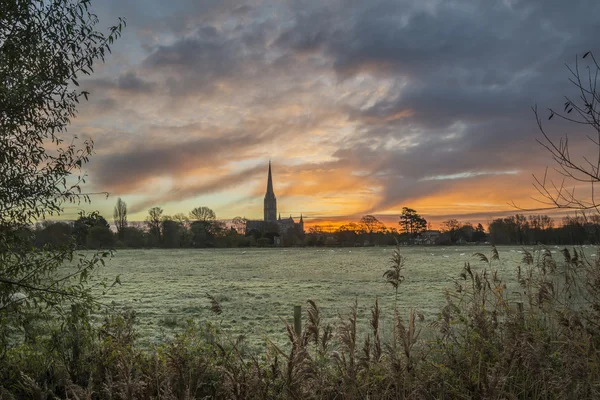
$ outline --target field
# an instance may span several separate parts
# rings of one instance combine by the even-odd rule
[[[375,247],[368,248],[213,249],[183,250],[119,250],[100,272],[108,279],[120,274],[122,285],[114,288],[101,300],[105,303],[114,302],[117,308],[130,307],[136,310],[141,343],[146,345],[161,342],[185,325],[186,319],[209,320],[219,324],[233,339],[242,334],[247,335],[247,343],[254,348],[264,347],[267,337],[280,344],[284,339],[285,325],[282,319],[293,325],[293,305],[306,305],[306,299],[312,299],[320,306],[323,318],[334,324],[346,314],[356,298],[360,316],[365,325],[377,295],[383,311],[383,335],[387,335],[391,329],[390,321],[394,300],[394,290],[383,278],[383,272],[388,268],[394,247]],[[406,279],[399,289],[399,308],[404,316],[411,306],[424,313],[425,323],[434,321],[443,302],[445,290],[452,288],[454,280],[458,278],[465,261],[469,261],[475,270],[486,265],[471,254],[476,252],[491,253],[491,246],[455,247],[405,247],[400,250],[407,260],[404,272]],[[499,247],[500,261],[492,264],[502,278],[514,283],[523,250],[519,247]],[[210,303],[205,294],[214,295],[221,303],[224,312],[218,317],[210,313]],[[562,260],[559,247],[550,248],[556,260]],[[588,246],[585,250],[588,257],[595,253],[596,249]]]

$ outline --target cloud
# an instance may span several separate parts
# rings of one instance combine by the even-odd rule
[[[156,142],[145,144],[136,144],[129,148],[117,153],[108,154],[98,157],[94,161],[94,174],[96,185],[106,191],[121,193],[132,193],[148,190],[147,184],[157,178],[182,176],[188,171],[217,169],[222,165],[219,161],[229,154],[237,152],[239,153],[250,147],[258,145],[261,141],[252,135],[233,133],[227,136],[216,138],[200,138],[193,140],[176,143],[166,143]]]
[[[206,195],[241,184],[246,183],[259,175],[264,174],[264,165],[246,169],[242,171],[227,175],[214,177],[210,181],[188,185],[181,187],[176,187],[168,192],[148,197],[144,201],[133,204],[131,208],[131,213],[136,213],[157,205],[163,205],[175,201],[179,201],[183,199],[196,197],[199,194]],[[214,169],[211,173],[215,173]]]
[[[122,39],[114,46],[116,64],[107,63],[94,78],[85,82],[92,88],[92,102],[84,108],[76,129],[97,135],[97,154],[89,166],[90,181],[100,189],[141,196],[140,209],[153,202],[173,204],[238,188],[250,177],[243,196],[259,196],[260,167],[269,157],[279,161],[279,194],[292,208],[331,211],[337,215],[392,212],[407,201],[430,209],[438,198],[438,210],[468,204],[506,204],[512,197],[523,201],[531,189],[530,172],[542,171],[549,161],[546,152],[534,142],[539,136],[530,107],[538,102],[541,108],[562,105],[562,95],[574,93],[563,64],[593,48],[600,29],[596,19],[600,5],[583,0],[570,3],[556,1],[413,0],[258,2],[176,0],[167,4],[154,0],[147,3],[110,0],[98,6],[105,17],[126,16],[131,22]],[[553,122],[552,126],[571,133],[573,146],[583,152],[587,151],[577,129]],[[217,209],[229,199],[211,205],[221,216],[228,211]],[[491,197],[490,191],[502,190]]]
[[[485,176],[510,175],[515,175],[519,173],[519,171],[513,171],[479,171],[475,172],[469,171],[453,174],[447,175],[440,175],[425,177],[420,179],[421,181],[436,180],[448,180],[465,179],[474,177]]]

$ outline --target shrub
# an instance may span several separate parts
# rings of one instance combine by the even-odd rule
[[[523,250],[523,260],[516,270],[518,288],[509,288],[493,268],[500,262],[497,251],[493,247],[491,255],[475,254],[477,265],[466,262],[454,289],[447,292],[447,300],[436,321],[426,326],[419,311],[410,310],[405,317],[394,311],[394,331],[387,342],[380,335],[381,310],[377,298],[371,310],[368,333],[362,337],[358,334],[358,302],[354,303],[346,315],[341,315],[336,326],[324,325],[320,309],[314,301],[308,300],[303,331],[299,334],[286,324],[288,344],[280,347],[269,341],[265,354],[254,354],[245,349],[243,337],[231,338],[216,325],[189,321],[168,343],[143,350],[136,342],[133,311],[107,317],[101,325],[95,327],[74,308],[67,324],[37,340],[12,348],[4,359],[6,366],[0,390],[16,397],[143,398],[329,399],[340,398],[414,399],[429,398],[596,398],[600,396],[599,322],[600,302],[600,267],[597,261],[588,261],[580,251],[563,249],[563,261],[556,261],[550,252],[543,248],[533,253]],[[401,284],[401,268],[407,260],[395,251],[387,277],[396,292]],[[216,297],[206,295],[215,314],[225,312]]]

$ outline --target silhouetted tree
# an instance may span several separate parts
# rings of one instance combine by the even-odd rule
[[[459,237],[459,233],[460,225],[459,221],[456,219],[450,219],[443,222],[442,223],[441,228],[441,232],[447,234],[449,238],[451,243],[456,243]]]
[[[161,224],[163,209],[159,207],[154,207],[148,210],[148,215],[146,218],[145,223],[148,229],[149,233],[156,245],[160,245],[162,242],[161,228]]]
[[[194,221],[205,222],[210,222],[216,220],[216,215],[214,211],[207,207],[203,206],[199,207],[193,209],[190,213],[190,219]]]
[[[427,221],[416,212],[416,210],[407,207],[403,207],[402,212],[399,223],[404,233],[410,237],[413,237],[423,232],[427,229]]]
[[[172,218],[173,220],[178,222],[181,223],[186,226],[189,225],[190,221],[189,217],[186,215],[182,213],[178,213],[172,216]]]
[[[72,231],[73,229],[71,225],[65,222],[57,222],[43,221],[42,223],[36,224],[35,235],[35,242],[36,246],[40,247],[48,245],[54,248],[69,245],[72,241]]]
[[[124,232],[124,228],[127,227],[127,204],[120,198],[118,198],[113,213],[114,222],[116,227],[119,238],[122,239]]]
[[[147,242],[147,238],[148,234],[142,229],[138,226],[134,226],[130,223],[129,226],[125,227],[123,231],[123,243],[126,247],[135,248],[140,248],[149,245]]]
[[[214,245],[216,215],[214,211],[208,207],[202,206],[193,209],[190,213],[190,218],[192,221],[190,227],[192,234],[192,242],[195,247],[205,247]]]
[[[73,233],[79,246],[86,246],[89,232],[94,227],[102,227],[108,230],[110,230],[109,224],[104,217],[100,215],[98,211],[94,211],[89,213],[80,210],[79,217],[73,224]]]
[[[366,215],[361,218],[359,223],[362,230],[366,233],[370,235],[374,233],[378,233],[385,230],[385,225],[372,215]]]
[[[475,229],[472,225],[471,223],[467,222],[463,224],[459,228],[458,232],[458,236],[459,240],[461,240],[465,242],[472,242]]]
[[[481,242],[485,241],[486,235],[485,230],[482,224],[480,223],[479,222],[473,234],[473,241],[477,242]]]
[[[108,226],[97,225],[90,228],[86,240],[86,247],[90,249],[107,249],[111,248],[114,244],[114,235]]]
[[[183,222],[177,221],[167,215],[161,219],[162,242],[162,246],[168,248],[179,248],[189,246],[191,236],[187,228]]]

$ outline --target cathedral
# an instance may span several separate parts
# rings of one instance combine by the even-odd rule
[[[271,167],[271,162],[269,161],[267,184],[266,193],[264,199],[264,220],[248,220],[246,226],[246,233],[255,230],[264,233],[278,234],[280,236],[299,234],[304,234],[304,224],[302,214],[297,224],[292,217],[281,219],[281,215],[277,216],[277,200],[273,188],[273,183]],[[275,240],[275,244],[280,244],[281,240]]]

